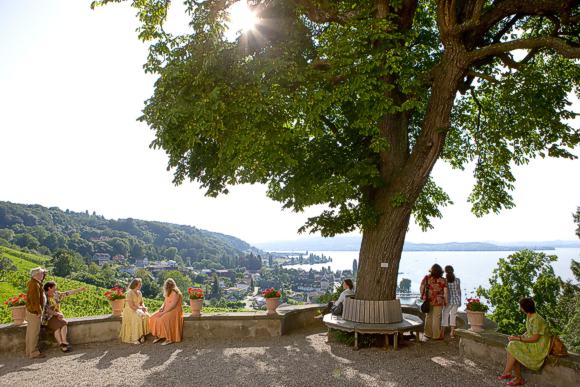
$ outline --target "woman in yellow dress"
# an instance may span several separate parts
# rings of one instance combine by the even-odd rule
[[[526,314],[526,333],[522,336],[509,336],[508,339],[506,367],[503,372],[497,379],[504,380],[514,379],[507,383],[510,386],[524,385],[525,381],[522,377],[520,364],[534,371],[539,371],[550,351],[551,337],[548,327],[544,319],[540,315],[536,313],[535,302],[530,298],[524,298],[519,301],[520,306],[520,310]],[[510,374],[513,369],[514,375]]]
[[[126,297],[126,301],[122,315],[122,322],[120,334],[121,341],[126,343],[139,344],[143,343],[145,341],[145,337],[149,332],[149,317],[147,313],[147,309],[143,303],[143,298],[140,290],[142,285],[142,281],[141,278],[135,278],[130,282]]]
[[[181,342],[182,338],[183,324],[183,312],[182,303],[183,297],[173,278],[168,278],[164,284],[164,302],[161,308],[151,316],[150,321],[151,333],[155,338],[153,342],[156,343],[164,339],[165,341],[162,346],[176,342]]]

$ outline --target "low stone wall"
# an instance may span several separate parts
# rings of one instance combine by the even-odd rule
[[[458,311],[456,319],[456,328],[460,329],[465,328],[466,330],[469,326],[468,324],[467,313],[463,311]],[[419,317],[423,320],[425,320],[425,314],[421,312],[420,308],[417,306],[403,305],[402,308],[403,313],[411,314]],[[497,325],[492,321],[486,318],[485,317],[484,324],[484,328],[489,330],[493,330],[497,329]]]
[[[460,338],[460,353],[467,358],[472,360],[495,365],[498,370],[498,374],[502,372],[506,359],[506,353],[505,348],[508,342],[506,335],[491,331],[486,331],[479,333],[472,332],[467,330],[459,329],[455,332]],[[537,372],[528,370],[523,368],[524,378],[530,382],[545,386],[569,386],[580,385],[580,355],[571,353],[568,357],[559,357],[549,356],[541,370]]]
[[[273,337],[283,335],[295,330],[314,325],[321,325],[321,321],[315,318],[325,306],[316,304],[307,305],[283,306],[277,309],[278,314],[269,316],[264,311],[248,312],[204,314],[200,317],[192,317],[187,313],[184,319],[184,328],[183,332],[184,340],[193,339],[248,339],[262,337]],[[109,315],[69,319],[69,339],[72,344],[82,344],[117,340],[121,325],[121,318],[115,318]],[[26,327],[3,324],[0,327],[0,352],[24,352]],[[55,340],[49,332],[43,328],[40,337],[40,349],[57,346]]]

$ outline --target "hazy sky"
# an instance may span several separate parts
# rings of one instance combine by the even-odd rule
[[[300,238],[295,232],[307,217],[317,213],[295,214],[281,209],[281,205],[266,198],[262,186],[233,187],[230,194],[216,199],[206,198],[195,184],[171,185],[172,175],[166,171],[166,155],[148,148],[154,134],[144,124],[136,122],[144,102],[152,93],[153,77],[144,74],[142,68],[147,53],[145,45],[137,41],[135,11],[124,5],[109,6],[93,11],[89,10],[90,0],[0,0],[0,199],[20,203],[33,203],[78,211],[94,211],[108,218],[136,218],[185,224],[233,235],[250,242]],[[516,170],[515,209],[477,219],[471,214],[466,200],[473,182],[472,171],[454,171],[439,161],[433,175],[452,197],[456,205],[444,210],[444,219],[435,223],[435,230],[423,233],[413,224],[406,240],[413,242],[550,240],[555,239],[575,240],[574,225],[571,215],[580,202],[580,161],[558,160],[539,160]]]

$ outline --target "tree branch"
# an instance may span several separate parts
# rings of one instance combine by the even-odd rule
[[[525,16],[538,15],[536,16],[555,15],[569,15],[571,8],[580,2],[577,0],[505,0],[499,2],[488,11],[486,12],[477,19],[474,11],[474,16],[458,26],[458,32],[474,31],[476,36],[481,37],[495,25],[508,16],[517,14]]]
[[[468,73],[468,75],[482,79],[486,80],[492,83],[498,83],[498,80],[496,79],[492,76],[482,73],[473,70],[469,70]]]
[[[492,56],[499,56],[502,54],[519,49],[528,49],[532,50],[536,49],[549,48],[553,49],[563,56],[571,59],[580,58],[580,46],[565,41],[565,40],[554,37],[541,37],[539,38],[522,39],[503,43],[498,43],[486,46],[471,52],[467,55],[468,61],[471,63]]]
[[[338,134],[338,130],[335,124],[326,117],[327,116],[321,115],[320,117],[321,119],[325,124],[332,132],[335,136],[336,135]]]

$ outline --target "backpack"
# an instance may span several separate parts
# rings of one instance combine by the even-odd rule
[[[424,290],[422,296],[425,300],[424,301],[421,305],[420,307],[421,311],[425,314],[428,314],[430,311],[429,290],[428,276],[425,276],[423,281],[425,281],[425,285]]]
[[[343,303],[341,302],[340,304],[336,305],[331,308],[331,314],[337,316],[342,316],[343,312]]]
[[[568,352],[565,346],[561,340],[558,336],[554,335],[551,339],[550,351],[550,355],[557,356],[564,356],[568,355]]]

